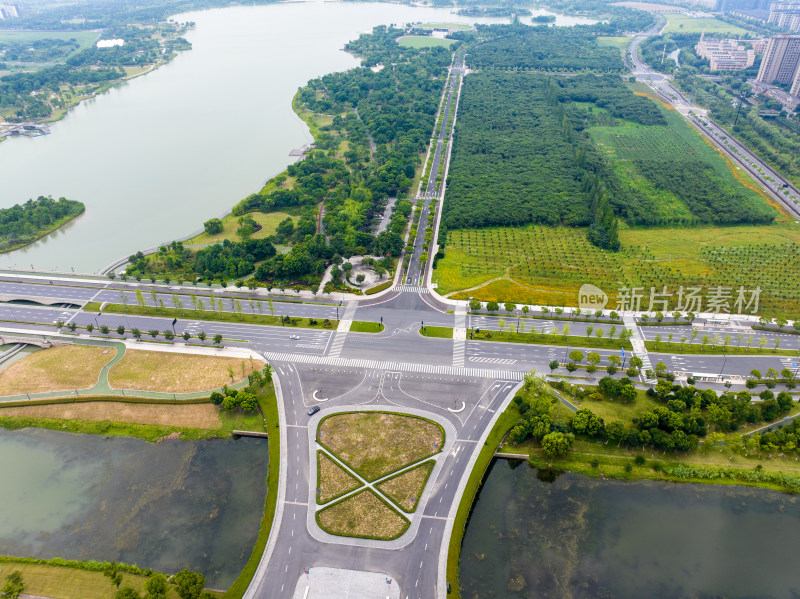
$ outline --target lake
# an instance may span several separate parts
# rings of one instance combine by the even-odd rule
[[[234,581],[248,560],[257,536],[264,508],[268,462],[267,440],[250,438],[201,441],[165,440],[155,444],[132,438],[80,435],[33,429],[14,431],[0,430],[0,470],[4,478],[0,490],[0,554],[48,558],[115,560],[172,574],[184,568],[204,573],[211,588],[226,588]]]
[[[194,46],[169,64],[77,106],[62,120],[52,126],[52,135],[35,138],[12,138],[0,143],[0,208],[42,195],[63,196],[86,203],[86,213],[61,230],[24,249],[0,256],[0,267],[70,270],[95,272],[119,257],[201,230],[203,221],[222,214],[290,164],[289,152],[313,140],[306,126],[291,110],[292,96],[311,78],[357,66],[359,60],[341,50],[347,42],[381,24],[416,22],[506,22],[502,19],[459,17],[444,9],[378,3],[290,2],[264,6],[227,8],[178,15],[178,21],[196,21],[197,27],[185,36]],[[557,25],[573,25],[587,20],[558,15]]]
[[[795,598],[800,596],[800,572],[792,560],[800,532],[800,498],[772,491],[743,487],[667,483],[651,481],[628,482],[597,479],[575,474],[538,471],[524,463],[498,460],[493,464],[473,510],[463,544],[459,571],[465,599],[478,597],[597,598],[613,599],[698,597],[753,598]]]

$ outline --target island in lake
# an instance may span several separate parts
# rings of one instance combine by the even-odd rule
[[[36,200],[31,199],[21,205],[17,204],[9,208],[0,209],[0,253],[8,252],[30,244],[74,219],[85,211],[84,203],[60,197],[57,201],[50,197],[39,196]]]

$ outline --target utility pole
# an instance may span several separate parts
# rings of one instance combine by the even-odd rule
[[[743,89],[740,93],[740,101],[737,109],[737,113],[733,125],[734,129],[736,125],[737,124],[741,109],[743,102],[744,95],[744,91]]]

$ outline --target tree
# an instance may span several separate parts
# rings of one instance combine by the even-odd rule
[[[591,366],[596,367],[599,362],[601,361],[601,357],[599,353],[595,352],[589,352],[586,357],[587,361]]]
[[[504,305],[505,310],[509,313],[511,313],[516,310],[517,307],[515,303],[511,302],[506,302]]]
[[[141,599],[141,596],[133,587],[127,586],[119,590],[118,591],[115,596],[115,599]]]
[[[141,339],[142,335],[142,333],[138,328],[134,327],[131,331],[132,336],[137,340],[137,341]]]
[[[25,586],[21,571],[16,570],[9,574],[0,592],[2,592],[3,596],[10,599],[17,599],[24,590]]]
[[[753,368],[750,372],[751,377],[753,377],[753,379],[760,380],[762,377],[762,373],[758,370]]]
[[[584,356],[584,354],[578,350],[574,350],[569,353],[569,358],[574,362],[579,363],[583,360]]]
[[[94,326],[92,323],[88,323],[85,328],[86,328],[87,332],[91,335],[95,327]]]
[[[470,311],[475,312],[479,311],[480,310],[482,305],[480,301],[476,299],[472,299],[469,303],[469,307]]]
[[[205,585],[205,577],[201,574],[184,569],[173,576],[173,581],[177,586],[176,591],[181,599],[199,599]]]
[[[222,335],[220,334],[216,334],[213,338],[213,342],[218,345],[220,345],[223,339]]]
[[[499,310],[499,306],[498,302],[495,301],[491,301],[487,303],[486,307],[487,311],[491,312],[495,312]]]
[[[107,336],[109,334],[110,330],[108,326],[106,325],[101,325],[99,328],[99,329],[102,334]]]
[[[67,327],[71,332],[75,332],[76,328],[77,328],[77,324],[73,321],[68,324]]]
[[[239,404],[244,411],[253,411],[257,408],[258,404],[255,395],[249,392],[241,390],[237,394],[237,399]]]
[[[218,218],[212,218],[204,223],[204,229],[207,234],[212,235],[216,235],[222,233],[223,229],[222,221]]]
[[[552,372],[559,368],[559,364],[558,360],[554,360],[556,359],[550,361],[549,366]]]
[[[636,368],[637,370],[641,368],[643,364],[643,363],[642,359],[636,356],[632,356],[629,362],[631,367]]]
[[[121,336],[123,336],[125,333],[125,329],[124,325],[118,325],[116,329],[116,333]]]
[[[182,335],[182,338],[186,341],[188,342],[191,337],[191,335],[189,332],[185,330]]]
[[[171,329],[168,329],[164,330],[163,334],[166,340],[171,341],[175,338],[175,335]]]
[[[562,456],[569,452],[574,442],[574,435],[570,433],[552,432],[545,435],[542,439],[542,449],[544,454],[548,457],[557,457]]]
[[[198,339],[203,343],[207,337],[206,333],[204,331],[200,331],[197,335]]]
[[[116,561],[111,561],[108,567],[103,572],[104,576],[108,577],[113,585],[114,585],[118,590],[122,581],[122,575],[119,571]]]
[[[159,331],[155,329],[152,329],[148,331],[148,334],[154,339],[159,335]]]
[[[62,320],[57,320],[56,323],[56,328],[58,329],[62,329],[65,325],[64,321]]]
[[[145,599],[165,599],[169,590],[166,578],[162,573],[157,573],[150,577],[145,584],[145,591],[146,589]]]
[[[597,436],[603,433],[605,429],[604,421],[596,415],[590,410],[586,409],[581,409],[576,412],[570,424],[572,430],[576,433],[581,434],[585,434],[591,437]]]

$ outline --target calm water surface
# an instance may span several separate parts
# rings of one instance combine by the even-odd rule
[[[266,440],[255,439],[196,441],[166,440],[156,444],[134,439],[79,435],[42,430],[0,431],[0,471],[4,480],[0,487],[0,554],[49,558],[117,560],[170,573],[186,568],[205,573],[212,588],[227,588],[246,564],[257,536],[265,502],[268,455]]]
[[[551,473],[537,471],[526,464],[498,461],[493,465],[476,504],[464,539],[460,569],[465,599],[500,597],[639,599],[644,598],[800,598],[800,569],[793,563],[800,532],[800,498],[776,492],[741,487],[600,480],[567,473],[553,478]]]
[[[340,50],[346,43],[376,25],[422,21],[500,22],[504,20],[459,17],[444,9],[378,3],[296,2],[265,6],[228,8],[179,15],[178,20],[198,23],[186,36],[194,47],[167,65],[80,105],[52,127],[52,135],[36,138],[12,138],[0,144],[0,208],[42,195],[64,196],[86,203],[87,212],[73,224],[27,248],[0,256],[0,266],[95,272],[117,258],[199,230],[206,219],[221,214],[287,166],[290,151],[312,140],[307,128],[291,110],[291,98],[311,78],[357,66],[357,59]],[[556,24],[572,25],[586,20],[560,16]]]

